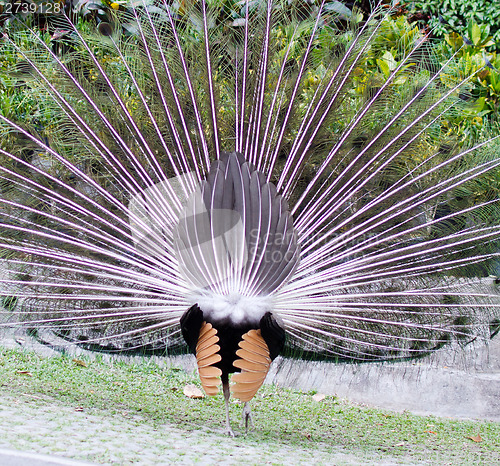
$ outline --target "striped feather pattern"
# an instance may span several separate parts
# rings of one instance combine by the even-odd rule
[[[239,358],[232,364],[242,372],[236,373],[232,376],[231,392],[233,396],[244,402],[250,401],[264,382],[270,367],[271,361],[267,345],[261,335],[261,330],[251,330],[243,335],[242,340],[239,344],[240,349],[235,352]]]
[[[196,356],[199,375],[203,389],[207,395],[212,396],[216,395],[219,391],[219,387],[221,384],[221,379],[222,371],[213,365],[222,359],[219,353],[221,347],[216,343],[220,340],[217,335],[217,331],[210,323],[204,322],[200,330],[200,334],[196,348]]]

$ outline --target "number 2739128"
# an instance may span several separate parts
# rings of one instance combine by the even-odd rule
[[[8,2],[4,1],[0,1],[0,13],[7,14],[20,14],[18,13],[27,14],[57,14],[61,13],[63,9],[63,5],[58,2],[48,2],[40,3],[17,1]]]

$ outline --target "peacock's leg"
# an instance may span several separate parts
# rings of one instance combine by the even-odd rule
[[[225,378],[223,375],[222,379],[223,393],[225,401],[226,415],[226,428],[225,433],[232,437],[236,436],[235,435],[231,427],[230,421],[229,410],[229,402],[230,394],[229,381],[227,376],[227,374]]]
[[[248,431],[248,427],[249,423],[252,428],[254,427],[253,419],[252,419],[250,406],[248,402],[245,402],[244,405],[242,413],[244,423],[245,427],[245,435]]]

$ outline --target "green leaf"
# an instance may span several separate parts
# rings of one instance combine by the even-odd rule
[[[469,24],[468,30],[470,37],[470,38],[475,45],[478,45],[481,41],[482,36],[481,33],[481,29],[478,24],[474,22],[474,23]]]

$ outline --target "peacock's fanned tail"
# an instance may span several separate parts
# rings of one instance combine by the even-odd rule
[[[367,62],[377,56],[387,13],[380,9],[362,23],[338,21],[338,15],[320,2],[305,14],[281,0],[252,2],[236,11],[209,0],[179,3],[178,11],[166,0],[154,7],[144,4],[118,12],[113,24],[101,23],[95,31],[75,27],[63,13],[52,23],[69,37],[65,52],[28,27],[4,35],[1,52],[17,58],[11,85],[23,85],[32,110],[31,115],[0,114],[0,229],[2,324],[53,328],[62,336],[120,348],[143,347],[161,342],[171,349],[182,345],[178,319],[198,299],[246,300],[248,306],[272,307],[286,326],[289,348],[303,353],[360,360],[420,355],[453,340],[464,342],[487,337],[500,318],[499,299],[495,284],[480,279],[492,270],[500,235],[498,199],[476,196],[480,178],[499,171],[497,138],[458,151],[452,137],[441,130],[441,119],[465,105],[459,96],[468,91],[472,77],[463,73],[453,60],[438,65],[427,38],[416,34],[414,42],[403,44],[384,81],[367,73]],[[241,206],[221,215],[229,196],[241,199]]]

